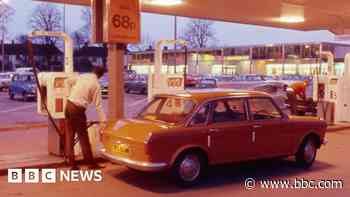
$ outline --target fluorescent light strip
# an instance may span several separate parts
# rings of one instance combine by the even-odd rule
[[[154,5],[163,6],[173,6],[178,5],[183,3],[183,0],[148,0],[144,2],[146,2],[146,3]]]

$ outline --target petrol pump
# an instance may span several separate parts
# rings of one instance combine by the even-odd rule
[[[334,60],[334,56],[331,52],[325,51],[320,54],[321,57],[327,57],[327,73],[320,75],[319,71],[314,75],[313,84],[313,99],[318,102],[317,110],[318,112],[318,116],[326,121],[331,124],[335,122],[335,108],[337,97],[337,87],[339,76],[335,76]]]
[[[37,75],[39,85],[37,93],[37,111],[40,115],[44,115],[48,116],[49,121],[48,122],[48,153],[56,155],[62,155],[64,150],[63,149],[63,139],[60,139],[60,136],[63,136],[64,131],[66,128],[64,118],[65,118],[64,111],[65,107],[70,91],[70,87],[67,83],[66,79],[78,76],[78,74],[73,72],[73,44],[72,40],[69,35],[63,32],[55,32],[39,31],[35,31],[28,35],[29,39],[32,39],[36,37],[55,37],[62,38],[64,42],[64,72],[42,72]]]
[[[344,62],[345,64],[343,76],[339,77],[337,88],[336,102],[335,113],[335,121],[338,122],[350,122],[350,66],[350,53],[349,53],[345,55]]]
[[[185,46],[187,46],[187,42],[183,40],[162,40],[157,43],[155,50],[155,58],[154,73],[152,73],[150,69],[148,80],[148,100],[150,101],[153,97],[154,95],[159,94],[165,94],[170,93],[183,92],[185,89],[185,74],[170,74],[162,73],[163,57],[162,45],[172,45],[177,44]]]

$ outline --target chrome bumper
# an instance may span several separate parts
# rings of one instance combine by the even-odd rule
[[[130,167],[130,168],[142,171],[153,172],[161,171],[167,168],[167,164],[165,163],[154,163],[138,161],[132,160],[130,159],[117,156],[107,153],[105,149],[101,149],[100,151],[102,156],[106,159],[112,162]]]
[[[322,145],[327,145],[328,143],[328,139],[324,138],[322,141]]]

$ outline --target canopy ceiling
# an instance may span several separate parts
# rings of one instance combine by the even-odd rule
[[[143,0],[142,7],[143,12],[182,16],[189,17],[215,20],[231,22],[284,28],[302,30],[329,30],[337,34],[346,34],[350,33],[350,0],[184,0],[183,4],[169,7],[152,5]],[[81,5],[90,5],[90,0],[40,0],[38,1],[65,3]],[[281,16],[290,16],[301,15],[306,21],[297,23],[289,23],[281,21]]]

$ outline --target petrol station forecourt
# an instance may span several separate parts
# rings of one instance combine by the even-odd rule
[[[266,9],[271,11],[270,15],[261,11],[262,1],[249,0],[255,5],[251,7],[242,5],[242,11],[235,13],[223,6],[224,2],[207,1],[203,4],[188,0],[178,1],[174,4],[158,4],[154,1],[116,1],[105,4],[101,1],[73,0],[40,0],[46,2],[53,2],[92,6],[93,12],[93,42],[98,43],[108,43],[108,75],[109,81],[107,106],[108,122],[107,130],[111,132],[119,130],[118,134],[103,133],[98,140],[98,128],[93,127],[91,132],[97,139],[90,139],[93,147],[102,140],[104,147],[101,154],[109,161],[118,163],[117,168],[108,162],[102,171],[106,181],[102,183],[111,186],[104,190],[98,184],[91,187],[96,191],[117,194],[111,188],[115,184],[124,189],[119,192],[126,194],[144,195],[149,196],[182,194],[187,196],[196,195],[215,195],[215,193],[225,196],[224,191],[246,195],[246,188],[240,186],[250,176],[258,182],[270,176],[274,179],[304,179],[308,180],[335,179],[345,182],[349,177],[345,166],[349,161],[340,162],[341,155],[332,154],[339,149],[340,154],[345,154],[346,145],[340,147],[336,142],[345,143],[344,135],[348,137],[350,110],[346,109],[350,102],[349,96],[350,68],[350,52],[344,55],[344,74],[337,74],[332,52],[320,48],[319,59],[325,59],[325,73],[312,79],[312,99],[317,100],[316,113],[317,118],[288,116],[270,95],[249,90],[239,90],[229,93],[217,84],[218,89],[190,90],[186,85],[189,78],[186,73],[187,59],[186,40],[161,40],[157,42],[154,52],[154,73],[148,72],[147,96],[138,97],[134,104],[128,101],[130,94],[125,94],[124,75],[124,55],[127,43],[136,43],[140,41],[140,12],[145,11],[155,13],[194,17],[301,30],[312,30],[327,29],[338,35],[346,37],[349,27],[346,23],[334,27],[329,21],[335,13],[342,16],[344,21],[350,21],[350,17],[340,13],[342,6],[324,7],[328,4],[307,2],[299,4],[288,3],[272,0],[266,4]],[[237,113],[243,108],[244,119],[240,113],[240,121],[248,121],[269,118],[269,116],[254,110],[258,105],[253,104],[253,100],[265,99],[265,106],[270,105],[275,111],[269,114],[299,127],[299,142],[290,155],[292,144],[286,152],[281,151],[275,154],[280,156],[281,152],[287,156],[296,155],[297,165],[302,163],[304,168],[308,168],[314,163],[317,149],[320,148],[315,164],[310,171],[291,169],[294,165],[290,159],[279,161],[271,165],[281,169],[276,172],[270,167],[258,167],[255,173],[250,172],[249,166],[253,165],[269,166],[270,161],[259,161],[245,167],[237,164],[244,171],[233,170],[239,176],[234,182],[233,188],[226,187],[231,177],[218,178],[218,188],[211,180],[199,184],[199,189],[187,192],[167,183],[160,183],[164,179],[162,174],[151,177],[146,173],[145,177],[127,168],[145,171],[153,171],[157,168],[167,166],[180,181],[180,186],[192,187],[197,179],[195,166],[206,162],[216,164],[210,156],[206,157],[198,149],[189,147],[177,150],[167,164],[158,160],[165,155],[152,154],[153,158],[149,155],[145,156],[139,152],[153,150],[149,143],[155,143],[156,139],[164,137],[160,130],[168,130],[178,125],[178,119],[188,121],[183,124],[190,127],[197,114],[184,113],[190,119],[182,119],[175,114],[188,107],[187,99],[205,100],[206,96],[218,103],[209,105],[208,109],[211,113],[205,114],[205,123],[215,122],[210,117],[221,104],[229,111]],[[52,36],[62,38],[65,42],[64,73],[39,73],[37,80],[39,87],[45,87],[45,96],[38,94],[37,107],[39,114],[48,115],[48,153],[61,156],[59,129],[64,129],[64,107],[70,90],[65,88],[65,79],[74,76],[73,67],[72,42],[68,35],[62,32],[44,32],[36,31],[29,34],[29,37],[40,36]],[[166,45],[184,45],[185,52],[185,73],[162,74],[163,48]],[[155,99],[160,99],[159,110],[164,106],[175,107],[173,115],[164,119],[156,119],[156,113],[149,115],[139,114],[144,120],[127,119],[130,110],[139,111],[137,103],[144,104]],[[204,144],[209,151],[215,141],[215,136],[222,129],[212,128],[208,125],[209,131]],[[62,165],[54,166],[63,161],[59,159],[45,163],[35,163],[32,167],[56,166],[58,170],[66,168]],[[132,137],[124,130],[125,126],[147,129]],[[117,14],[128,16],[128,28],[118,25]],[[57,183],[67,188],[67,192],[90,196],[86,191],[76,192],[69,183]],[[309,189],[296,191],[291,189],[286,195],[307,195]],[[34,195],[29,185],[21,185],[23,194]],[[5,185],[6,195],[14,194],[15,185]],[[226,99],[232,99],[232,94],[243,101],[241,105],[231,103]],[[206,12],[211,6],[223,13],[216,16]],[[339,196],[346,196],[347,185],[334,192]],[[224,166],[222,170],[220,166],[218,170],[214,169],[214,173],[225,174],[231,167]],[[257,13],[249,17],[240,17],[240,13],[248,10]],[[253,130],[248,138],[254,144],[259,138]],[[308,125],[313,125],[313,129],[308,130],[301,136],[300,132]],[[148,122],[158,120],[170,123],[162,125]],[[145,149],[136,149],[140,140],[145,144]],[[42,195],[50,195],[54,186],[47,189]],[[13,168],[29,167],[17,162]],[[251,128],[258,130],[261,126],[258,121]],[[200,113],[201,109],[197,106],[190,110]],[[33,188],[43,189],[45,186],[34,185]],[[259,188],[253,191],[259,194],[264,189]],[[7,184],[4,178],[0,178],[1,183]],[[91,183],[79,183],[83,186],[87,186]],[[149,177],[151,185],[145,183]],[[335,140],[328,144],[328,139]],[[130,154],[129,150],[138,151]],[[219,159],[217,164],[224,164]],[[47,139],[40,138],[41,143]],[[323,12],[322,17],[316,17]],[[201,116],[197,121],[203,121]],[[156,147],[161,147],[162,141]],[[43,126],[39,130],[47,129]],[[66,192],[58,191],[62,195]],[[110,144],[111,139],[116,141]],[[288,143],[292,143],[292,138]]]

